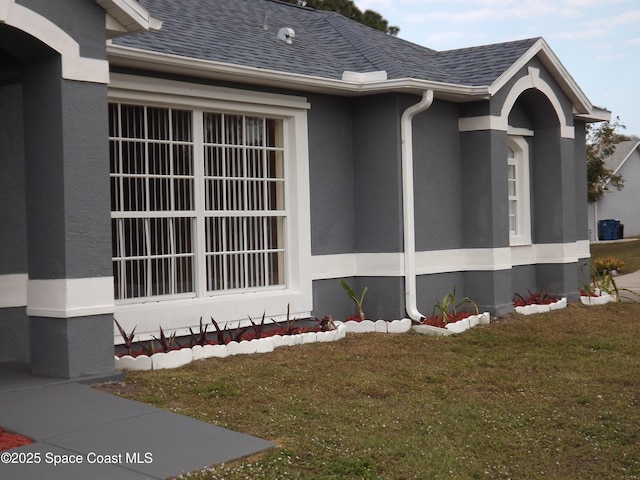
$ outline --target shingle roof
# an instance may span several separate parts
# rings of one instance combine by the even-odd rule
[[[161,30],[136,34],[115,39],[113,43],[117,45],[198,59],[339,80],[345,70],[359,72],[386,71],[389,79],[410,78],[468,86],[489,86],[539,39],[531,39],[478,47],[438,52],[386,34],[346,18],[334,12],[318,11],[273,0],[138,0],[142,5],[164,22]],[[277,38],[277,31],[283,27],[294,28],[295,36],[291,45]]]
[[[605,163],[606,167],[610,169],[614,172],[616,172],[623,162],[627,159],[634,149],[639,147],[640,145],[638,140],[630,140],[628,141],[623,141],[617,144],[614,151],[610,156],[605,159]]]

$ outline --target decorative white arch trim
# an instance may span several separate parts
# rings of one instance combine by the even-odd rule
[[[109,66],[107,60],[103,60],[81,57],[79,44],[63,30],[48,19],[17,3],[13,0],[0,0],[0,22],[26,32],[49,46],[61,55],[62,69],[62,78],[72,80],[106,84],[109,84]]]
[[[555,93],[549,84],[539,77],[539,69],[531,67],[528,70],[528,75],[521,78],[514,84],[506,98],[501,111],[500,116],[493,116],[465,117],[459,119],[459,131],[495,130],[509,131],[508,116],[518,98],[525,90],[532,89],[536,89],[542,93],[547,97],[554,109],[558,117],[560,125],[560,133],[562,138],[575,139],[575,128],[567,123],[567,119],[559,100]]]

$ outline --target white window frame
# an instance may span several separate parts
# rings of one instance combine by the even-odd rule
[[[510,246],[529,245],[532,243],[531,232],[531,209],[530,186],[530,165],[529,147],[528,143],[524,137],[515,135],[509,135],[507,145],[514,151],[514,159],[507,159],[508,165],[515,167],[515,180],[516,194],[513,199],[517,202],[516,217],[516,233],[509,233]],[[512,197],[508,197],[509,202]]]
[[[201,282],[196,281],[197,289],[195,298],[150,298],[144,303],[116,302],[116,317],[123,326],[136,327],[136,335],[142,339],[157,335],[159,325],[166,330],[176,330],[178,334],[187,333],[189,327],[197,326],[201,317],[206,321],[212,316],[220,323],[247,321],[247,316],[258,317],[265,313],[269,316],[279,316],[286,313],[288,304],[292,313],[300,317],[309,315],[312,307],[311,253],[307,113],[309,106],[306,98],[285,95],[273,94],[119,74],[112,74],[109,90],[109,101],[120,103],[247,115],[281,119],[284,151],[284,189],[286,218],[284,227],[285,255],[284,287],[256,289],[237,292],[231,291],[212,295]],[[202,278],[203,265],[196,265],[196,274]],[[195,152],[195,162],[202,162],[202,152]],[[204,235],[197,234],[196,242],[204,242]],[[200,187],[196,187],[196,195],[201,195]],[[204,251],[201,244],[196,251]]]

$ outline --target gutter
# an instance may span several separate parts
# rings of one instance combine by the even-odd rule
[[[401,119],[401,153],[403,196],[403,220],[404,254],[405,298],[407,315],[414,321],[420,322],[426,317],[417,310],[416,274],[415,263],[416,252],[415,245],[415,211],[414,188],[413,159],[413,144],[412,121],[415,115],[428,109],[433,104],[434,92],[430,89],[424,91],[420,102],[407,108],[403,113]]]
[[[409,78],[382,80],[372,80],[365,76],[363,81],[336,79],[292,73],[208,60],[197,59],[118,45],[108,40],[107,45],[107,57],[111,66],[134,68],[212,79],[237,82],[248,82],[258,85],[321,93],[328,93],[343,96],[352,96],[394,92],[413,93],[420,94],[428,88],[438,92],[438,97],[456,102],[467,102],[491,98],[487,86],[467,86]]]

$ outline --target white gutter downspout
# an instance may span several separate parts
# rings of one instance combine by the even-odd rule
[[[404,266],[406,311],[410,318],[416,322],[420,322],[426,317],[417,310],[416,276],[415,261],[416,252],[415,247],[415,220],[413,158],[413,145],[412,120],[415,115],[428,109],[433,101],[433,90],[425,90],[420,102],[407,108],[403,113],[401,119],[401,161],[402,167],[403,201]]]

